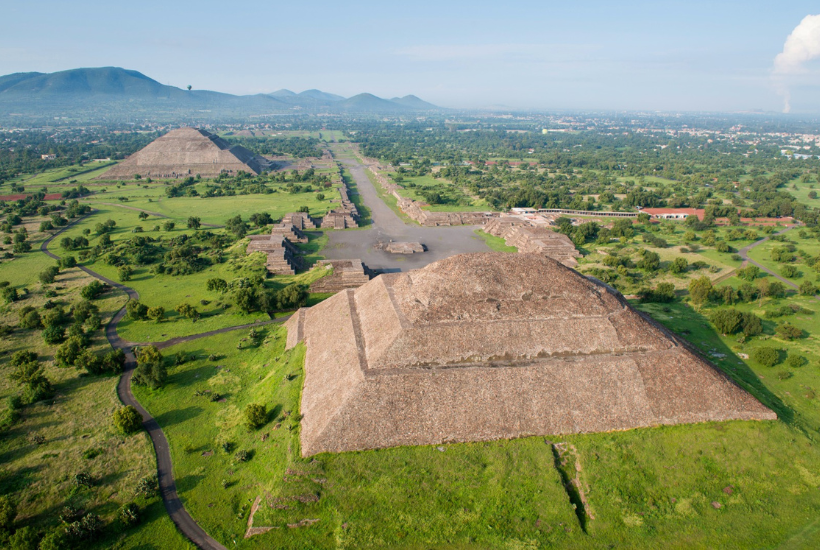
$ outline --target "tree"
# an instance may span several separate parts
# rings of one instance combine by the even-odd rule
[[[94,280],[83,288],[81,292],[82,297],[87,300],[92,300],[99,296],[103,292],[105,287],[100,281]]]
[[[31,330],[35,330],[43,327],[42,320],[39,314],[36,310],[32,310],[25,313],[20,320],[20,326],[27,329]]]
[[[30,526],[24,526],[24,527],[17,529],[8,541],[9,545],[9,550],[36,550],[39,545],[40,538],[37,531]]]
[[[235,217],[228,219],[225,226],[227,230],[233,233],[239,238],[244,237],[247,233],[248,228],[246,223],[242,219],[240,215],[235,216]]]
[[[260,228],[273,223],[272,217],[267,213],[256,213],[251,215],[249,219],[256,227]]]
[[[789,340],[800,338],[803,336],[803,331],[797,327],[787,322],[781,325],[777,326],[775,330],[778,336],[784,339]]]
[[[146,212],[142,211],[141,211],[138,216],[139,219],[142,220],[146,220],[149,216]]]
[[[56,350],[54,358],[58,365],[64,367],[75,366],[80,357],[85,349],[85,343],[82,337],[78,336],[71,336]]]
[[[680,257],[676,257],[673,261],[669,266],[669,271],[674,274],[679,274],[685,272],[688,267],[688,261],[684,258]]]
[[[164,358],[156,347],[151,345],[142,347],[137,350],[137,367],[134,372],[132,379],[133,382],[139,385],[146,385],[152,389],[160,389],[164,384],[167,377],[167,372],[164,365]]]
[[[148,309],[147,316],[151,319],[158,323],[164,319],[165,313],[164,307],[159,306],[155,306],[157,307],[152,307]]]
[[[42,335],[45,342],[50,345],[55,345],[61,343],[64,339],[65,331],[63,327],[54,325],[44,328]]]
[[[75,257],[70,255],[65,257],[60,261],[61,267],[66,268],[72,268],[76,266],[77,265],[77,261]]]
[[[742,318],[740,312],[734,309],[720,309],[712,313],[711,320],[718,332],[725,334],[734,334],[740,330]]]
[[[644,289],[639,292],[640,300],[643,302],[655,302],[666,303],[674,301],[675,297],[675,288],[673,284],[669,283],[659,283],[655,289]]]
[[[126,309],[127,315],[130,319],[135,320],[143,320],[147,318],[149,309],[147,306],[141,303],[137,300],[130,300],[126,305]]]
[[[130,280],[133,273],[133,269],[127,265],[123,265],[118,268],[118,274],[120,282],[126,282]]]
[[[249,430],[256,430],[263,426],[267,421],[267,410],[265,405],[252,403],[247,405],[244,411],[245,423]]]
[[[693,279],[690,283],[688,287],[691,301],[696,305],[699,306],[707,302],[713,289],[711,281],[708,277],[703,276],[697,279]]]
[[[125,435],[133,434],[141,429],[143,420],[141,415],[136,408],[130,405],[129,405],[118,408],[113,414],[112,420],[115,427],[119,432]]]
[[[645,271],[657,271],[660,267],[660,258],[659,254],[643,249],[641,259],[637,263],[637,267]]]
[[[212,278],[207,281],[206,285],[207,291],[214,291],[222,293],[226,291],[228,287],[227,283],[224,279],[218,278]]]
[[[192,216],[188,218],[187,223],[187,227],[190,229],[194,229],[194,230],[198,229],[201,225],[200,219],[201,218]]]
[[[748,265],[748,266],[737,271],[737,276],[747,281],[751,282],[758,278],[760,270],[757,266],[753,265]]]
[[[5,303],[12,303],[18,299],[18,292],[16,288],[9,286],[2,288],[2,297]]]
[[[12,500],[10,496],[4,495],[0,497],[0,532],[6,532],[10,531],[17,514],[17,510],[16,503]]]
[[[200,317],[200,313],[194,307],[189,304],[185,303],[180,303],[175,309],[179,314],[190,319],[195,323]]]
[[[813,295],[817,294],[817,287],[809,281],[805,280],[799,287],[799,291],[801,295]]]
[[[172,221],[165,221],[163,225],[163,229],[168,232],[172,231],[175,227],[175,223]]]
[[[778,350],[768,347],[761,347],[755,349],[752,353],[752,359],[764,366],[771,367],[778,363],[780,359],[780,355]]]

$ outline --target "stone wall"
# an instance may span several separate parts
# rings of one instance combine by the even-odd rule
[[[506,216],[491,220],[483,229],[487,233],[505,239],[506,245],[516,247],[519,253],[534,253],[549,257],[569,267],[577,267],[577,258],[581,256],[570,239],[565,235],[544,227],[538,227],[527,221],[519,218]]]

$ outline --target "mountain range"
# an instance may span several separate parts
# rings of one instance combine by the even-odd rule
[[[253,116],[302,112],[318,112],[376,114],[408,114],[441,109],[412,95],[384,100],[367,92],[349,98],[313,89],[297,93],[283,89],[272,93],[241,96],[205,90],[187,90],[163,84],[137,71],[113,67],[75,69],[51,73],[16,73],[0,77],[0,116],[42,116],[73,117],[80,114],[110,117],[159,116],[166,115]]]

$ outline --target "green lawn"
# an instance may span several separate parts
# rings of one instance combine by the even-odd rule
[[[491,250],[499,252],[508,252],[512,253],[517,252],[517,248],[513,246],[509,246],[504,243],[506,242],[503,238],[488,234],[481,230],[478,229],[474,231],[487,245]]]

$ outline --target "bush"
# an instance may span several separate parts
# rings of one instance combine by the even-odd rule
[[[805,357],[797,355],[789,355],[786,360],[786,364],[790,367],[797,368],[801,367],[807,363],[807,361]]]
[[[787,322],[777,326],[775,330],[778,336],[782,338],[787,340],[791,340],[799,338],[803,336],[803,331],[797,327]]]
[[[236,461],[241,463],[246,462],[251,459],[251,455],[248,451],[244,450],[240,450],[234,455]]]
[[[159,492],[159,486],[157,474],[155,473],[143,478],[138,482],[135,488],[135,495],[145,498],[150,498],[156,496]]]
[[[167,372],[164,365],[164,359],[155,346],[146,346],[139,349],[137,353],[137,366],[132,377],[132,381],[136,384],[141,385],[145,385],[153,389],[158,389],[163,386],[167,376]]]
[[[799,291],[801,295],[813,295],[817,294],[817,287],[809,281],[805,280],[799,287]]]
[[[261,428],[267,421],[267,410],[265,405],[257,404],[252,403],[252,404],[247,405],[244,411],[245,423],[249,430],[255,430]]]
[[[70,366],[75,366],[77,361],[85,350],[86,344],[82,336],[72,335],[58,348],[55,354],[55,360],[59,366],[65,367]]]
[[[66,528],[66,532],[70,539],[79,540],[93,540],[97,538],[103,530],[104,524],[100,517],[94,514],[87,514],[80,520],[70,524]]]
[[[742,279],[752,282],[760,275],[760,269],[754,265],[750,265],[737,271],[737,276]]]
[[[696,305],[704,304],[709,298],[713,287],[710,279],[704,276],[697,279],[693,279],[690,283],[688,287],[691,301]]]
[[[129,266],[125,265],[118,268],[118,277],[121,282],[125,282],[130,281],[133,273],[133,269]]]
[[[9,496],[0,496],[0,531],[10,531],[17,513],[16,503]]]
[[[798,271],[796,267],[791,265],[786,265],[781,268],[780,272],[782,276],[789,278],[794,278],[798,276]]]
[[[5,303],[11,303],[17,300],[19,296],[18,295],[17,289],[13,287],[7,286],[2,289],[2,297]]]
[[[38,532],[30,526],[26,526],[16,530],[14,534],[9,539],[9,550],[35,550],[38,548],[39,538]]]
[[[39,276],[40,281],[44,284],[49,284],[54,283],[56,277],[59,273],[59,268],[55,266],[50,266],[40,273]]]
[[[47,327],[46,327],[42,334],[44,340],[46,344],[52,345],[56,345],[61,343],[64,339],[64,335],[65,331],[63,327],[56,325],[52,325]]]
[[[778,363],[780,358],[778,350],[768,347],[761,347],[755,349],[752,353],[752,359],[764,366],[771,367]]]
[[[90,283],[83,288],[81,292],[82,297],[87,300],[92,300],[98,297],[104,290],[104,285],[99,281],[95,280]]]
[[[149,308],[137,300],[130,300],[126,305],[126,309],[127,315],[130,319],[135,320],[143,320],[147,318],[148,314]]]
[[[156,307],[152,307],[148,309],[147,313],[147,317],[153,320],[158,323],[162,321],[165,315],[165,311],[163,307],[158,306]]]
[[[135,407],[129,405],[121,407],[115,411],[112,418],[115,428],[121,433],[127,435],[137,432],[141,429],[143,420],[141,415]]]
[[[140,510],[138,505],[132,502],[133,503],[128,503],[122,506],[119,511],[119,517],[125,526],[130,527],[137,525],[140,521]]]
[[[29,311],[20,319],[20,326],[27,329],[33,330],[42,328],[43,326],[41,318],[37,311]]]

